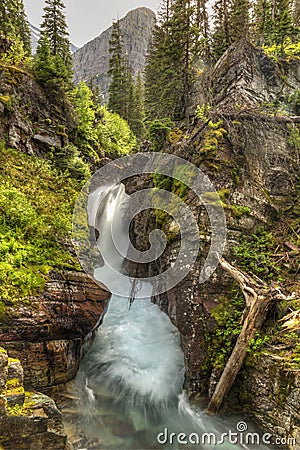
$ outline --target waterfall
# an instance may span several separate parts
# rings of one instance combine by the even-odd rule
[[[151,449],[158,448],[171,449],[188,448],[211,449],[268,448],[262,444],[255,446],[242,442],[235,444],[227,437],[221,442],[222,433],[232,429],[236,431],[236,421],[207,417],[204,412],[189,403],[183,391],[184,375],[184,358],[180,343],[179,333],[165,313],[156,305],[151,303],[151,284],[143,286],[145,298],[138,298],[131,305],[129,299],[131,287],[129,281],[124,281],[124,297],[112,295],[107,312],[90,349],[83,358],[75,383],[76,394],[79,398],[77,415],[80,430],[86,437],[86,449]],[[122,271],[124,259],[129,242],[124,226],[127,195],[123,184],[111,188],[105,185],[90,194],[88,204],[88,214],[90,225],[98,230],[99,234],[97,244],[105,258],[102,266],[95,269],[94,277],[110,288],[115,284],[114,271]],[[111,236],[111,220],[117,218],[117,232],[122,243],[121,251],[117,251]],[[175,439],[180,433],[193,438],[184,444]],[[205,442],[197,441],[196,437],[207,435]],[[91,443],[99,442],[95,448]]]

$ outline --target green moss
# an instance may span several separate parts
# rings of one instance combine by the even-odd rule
[[[250,215],[251,213],[251,208],[245,206],[235,205],[230,204],[228,207],[232,212],[233,216],[239,218],[243,216],[244,215]]]
[[[214,333],[209,333],[206,338],[208,339],[209,345],[209,352],[211,365],[216,368],[223,369],[236,341],[237,337],[240,333],[241,329],[240,321],[245,305],[244,297],[236,285],[235,285],[229,294],[219,299],[219,304],[211,313],[216,321],[216,328]]]
[[[0,95],[0,102],[4,104],[8,109],[11,107],[11,97],[8,95]]]
[[[8,365],[10,365],[12,363],[19,363],[20,361],[20,360],[15,358],[9,357],[8,358]]]
[[[250,236],[245,235],[240,238],[240,244],[233,248],[233,253],[238,259],[239,266],[247,272],[252,272],[258,276],[266,280],[275,280],[280,281],[280,275],[281,269],[275,260],[272,259],[272,254],[274,254],[276,242],[274,237],[271,233],[262,229]]]
[[[25,391],[23,386],[16,386],[18,387],[14,387],[7,389],[6,394],[7,397],[12,396],[25,394]]]
[[[6,383],[6,385],[7,389],[11,389],[17,387],[21,386],[20,385],[20,381],[16,378],[11,378],[13,379],[8,379]]]
[[[225,188],[218,191],[208,192],[204,193],[202,197],[205,202],[208,203],[213,206],[217,206],[221,207],[226,208],[227,205],[226,200],[229,196],[230,194],[230,190],[226,188]]]
[[[28,409],[22,405],[17,404],[11,407],[9,406],[7,406],[7,414],[11,416],[24,416],[28,415]]]

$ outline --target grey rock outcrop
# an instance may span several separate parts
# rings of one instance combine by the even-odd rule
[[[103,95],[106,96],[109,83],[109,79],[107,75],[109,64],[109,42],[111,34],[111,27],[110,27],[93,40],[88,43],[76,52],[73,57],[74,77],[76,84],[81,80],[89,81],[93,79],[94,84],[99,86]],[[120,19],[120,28],[123,38],[124,50],[128,53],[129,61],[135,73],[139,71],[143,71],[145,65],[147,52],[155,21],[155,15],[153,11],[145,7],[140,7],[129,12],[124,18]]]

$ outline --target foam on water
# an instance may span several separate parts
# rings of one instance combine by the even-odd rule
[[[206,416],[204,412],[191,405],[183,391],[184,375],[184,359],[178,331],[172,324],[169,318],[158,306],[151,303],[151,286],[145,286],[146,299],[137,299],[130,305],[129,298],[130,286],[124,282],[124,297],[112,296],[107,312],[91,347],[82,360],[75,384],[77,393],[80,397],[78,414],[82,431],[90,438],[101,439],[101,445],[95,448],[120,449],[145,449],[162,448],[157,441],[157,434],[167,427],[169,433],[199,433],[212,432],[219,435],[230,426],[223,420]],[[99,248],[111,257],[103,266],[95,271],[95,277],[108,286],[114,283],[113,272],[122,268],[123,258],[115,248],[111,238],[110,225],[112,220],[116,215],[120,216],[118,233],[123,234],[122,220],[127,195],[122,184],[112,190],[106,187],[97,190],[90,197],[88,207],[90,225],[98,230],[100,234],[98,242]],[[228,442],[221,445],[195,446],[199,448],[216,449],[249,448],[242,445],[233,445]],[[176,449],[180,446],[176,442],[164,444],[163,449]],[[122,253],[127,251],[128,237],[124,235]],[[98,212],[98,203],[102,201],[102,206]],[[196,448],[190,445],[183,448]],[[255,448],[266,448],[261,445]]]

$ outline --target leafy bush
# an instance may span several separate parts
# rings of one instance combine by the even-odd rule
[[[16,300],[35,293],[44,287],[48,272],[51,267],[62,268],[72,268],[77,267],[76,261],[60,242],[67,241],[71,235],[72,212],[75,199],[80,188],[80,183],[74,180],[52,168],[48,162],[13,151],[1,149],[0,154],[0,298],[3,304],[11,304]]]
[[[105,107],[100,107],[100,111],[102,117],[97,127],[97,132],[99,141],[101,146],[105,152],[113,156],[117,156],[127,154],[131,151],[136,147],[136,140],[135,136],[129,126],[128,123],[117,114],[109,112]]]
[[[161,120],[156,119],[148,124],[147,138],[152,142],[151,151],[161,151],[165,143],[169,141],[170,138],[171,128],[173,124],[169,119]]]
[[[283,44],[284,45],[278,44],[274,44],[270,47],[266,46],[263,47],[263,49],[268,56],[275,60],[278,60],[278,58],[283,56],[288,57],[300,57],[300,42],[294,43],[292,42],[290,38],[286,38]]]

